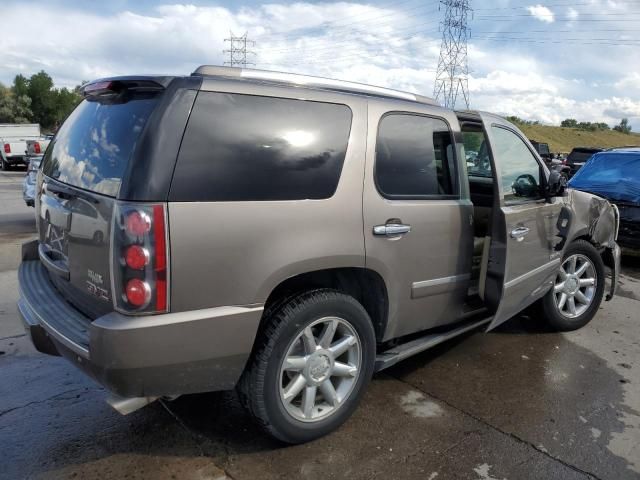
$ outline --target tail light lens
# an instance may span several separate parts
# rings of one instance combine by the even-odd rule
[[[41,152],[41,147],[38,141],[34,142],[34,150],[35,154],[40,154]]]
[[[4,152],[8,154],[9,153],[11,153],[11,147],[9,143],[5,143],[4,146]]]
[[[113,276],[113,296],[116,310],[128,314],[147,314],[169,312],[168,297],[168,257],[166,204],[143,204],[118,202],[114,218],[112,250]]]

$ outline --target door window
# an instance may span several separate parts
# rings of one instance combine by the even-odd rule
[[[540,165],[535,157],[521,138],[510,130],[494,125],[492,129],[493,140],[492,145],[493,153],[500,171],[503,194],[506,202],[516,202],[541,198],[542,191],[541,186],[541,170]]]
[[[452,174],[455,170],[454,165],[455,160],[453,151],[451,134],[447,125],[443,120],[416,115],[404,114],[389,114],[380,121],[376,150],[375,178],[377,187],[383,196],[390,198],[417,198],[439,196],[449,196],[456,193],[454,178]]]

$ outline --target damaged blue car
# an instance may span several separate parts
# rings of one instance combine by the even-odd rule
[[[628,147],[604,151],[596,154],[581,168],[569,182],[569,187],[591,193],[605,198],[617,206],[620,216],[620,224],[618,236],[618,244],[623,247],[634,249],[640,249],[640,147]]]

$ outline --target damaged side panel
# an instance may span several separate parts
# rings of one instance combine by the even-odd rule
[[[617,207],[600,197],[583,191],[568,189],[565,204],[558,219],[558,236],[560,240],[555,247],[557,251],[563,252],[566,245],[577,238],[588,238],[601,252],[604,262],[611,270],[611,286],[605,300],[609,300],[614,296],[617,285],[620,266],[620,250],[616,242],[620,218]]]

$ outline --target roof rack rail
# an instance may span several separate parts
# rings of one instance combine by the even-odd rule
[[[351,93],[357,93],[376,96],[402,99],[432,105],[439,105],[435,100],[421,95],[382,87],[353,82],[299,74],[264,70],[208,65],[204,65],[197,68],[191,75],[198,76],[216,76],[231,77],[240,79],[259,80],[321,88]]]

